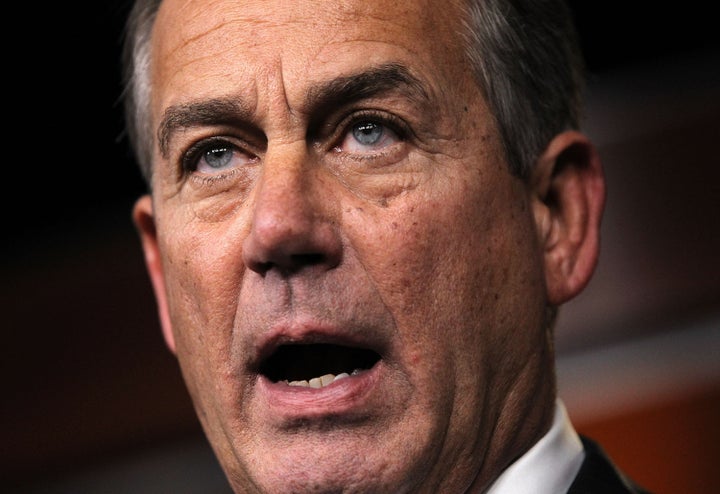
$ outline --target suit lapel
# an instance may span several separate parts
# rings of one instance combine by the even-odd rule
[[[585,451],[585,458],[578,473],[567,494],[651,494],[638,486],[624,475],[612,462],[597,443],[588,438],[581,436]]]

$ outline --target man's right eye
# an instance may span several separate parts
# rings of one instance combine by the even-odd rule
[[[184,168],[188,171],[211,175],[219,174],[227,171],[257,161],[256,157],[240,149],[236,146],[226,141],[217,141],[213,140],[212,142],[201,142],[194,146],[187,152],[183,161]]]

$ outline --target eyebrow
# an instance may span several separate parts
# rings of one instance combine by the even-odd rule
[[[391,91],[399,91],[406,97],[419,103],[430,99],[427,91],[421,81],[410,73],[404,65],[397,63],[388,63],[368,69],[358,73],[340,77],[314,85],[308,91],[305,106],[309,108],[332,106],[342,103],[348,103],[369,98]]]
[[[396,63],[387,63],[353,74],[339,77],[312,85],[307,92],[303,108],[312,109],[333,107],[377,96],[392,91],[399,91],[407,98],[419,104],[426,103],[430,100],[427,90],[420,80],[411,74],[404,65]],[[160,150],[163,156],[167,156],[170,140],[175,133],[183,129],[208,125],[233,125],[246,126],[253,118],[253,112],[250,106],[237,97],[222,97],[170,106],[165,111],[157,132]]]
[[[217,98],[171,106],[167,108],[158,127],[158,140],[161,153],[166,158],[170,140],[173,134],[183,129],[208,125],[238,125],[248,121],[252,111],[237,98],[226,98]]]

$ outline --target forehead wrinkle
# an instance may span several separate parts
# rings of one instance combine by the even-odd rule
[[[166,158],[168,153],[169,143],[173,135],[184,129],[195,127],[211,125],[244,125],[252,118],[253,109],[239,98],[235,97],[223,97],[180,104],[170,106],[165,110],[157,131],[160,153]]]
[[[399,63],[387,63],[357,72],[314,84],[308,89],[305,101],[305,107],[310,108],[369,98],[390,90],[398,90],[411,100],[420,105],[426,104],[431,100],[424,84],[417,78],[403,65]]]
[[[279,29],[286,30],[293,26],[297,26],[303,29],[307,29],[307,19],[288,17],[275,19],[259,15],[250,10],[228,10],[223,1],[211,2],[203,7],[203,12],[200,16],[195,11],[189,10],[194,0],[188,0],[185,5],[177,10],[187,7],[189,17],[199,22],[185,23],[175,32],[176,45],[172,51],[179,51],[191,45],[199,46],[201,54],[212,44],[211,54],[217,47],[218,41],[223,41],[221,45],[226,47],[225,51],[234,49],[238,43],[246,43],[246,49],[264,45],[269,42],[266,35],[273,35]],[[242,39],[238,39],[235,33],[239,30],[247,35]],[[217,15],[202,15],[213,9],[217,9]],[[179,22],[175,19],[166,23]],[[193,46],[192,51],[198,51]]]

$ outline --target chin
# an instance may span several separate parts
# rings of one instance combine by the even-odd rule
[[[363,425],[336,427],[331,423],[323,425],[315,423],[312,428],[279,434],[275,433],[270,438],[262,435],[252,437],[246,446],[236,448],[235,454],[226,459],[230,462],[242,457],[242,468],[225,468],[236,493],[309,493],[344,493],[389,494],[418,493],[420,485],[427,485],[438,458],[432,447],[422,441],[422,426],[416,434],[404,432],[401,436],[406,444],[395,443],[396,437],[388,436],[388,432],[371,431]],[[382,438],[390,439],[385,443]]]

